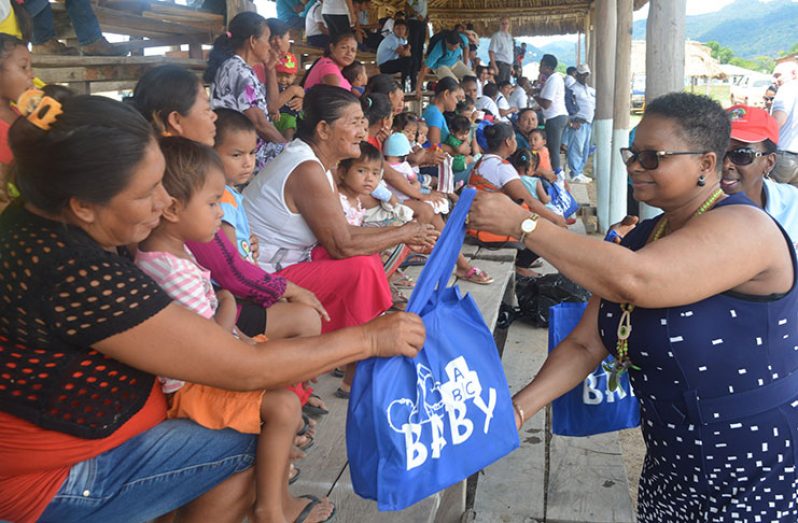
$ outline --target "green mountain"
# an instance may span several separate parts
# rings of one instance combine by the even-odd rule
[[[716,13],[688,16],[685,23],[685,33],[687,38],[701,42],[716,41],[734,51],[735,55],[745,58],[753,58],[759,56],[777,57],[780,52],[791,48],[798,40],[798,3],[791,0],[776,0],[769,2],[750,0],[737,0]],[[633,26],[633,39],[645,39],[646,20],[637,20]]]

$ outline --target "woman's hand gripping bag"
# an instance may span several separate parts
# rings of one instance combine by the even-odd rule
[[[465,189],[462,194],[416,285],[406,310],[420,315],[425,325],[427,337],[423,348],[415,358],[368,359],[358,364],[349,404],[347,423],[347,448],[354,491],[362,497],[377,500],[379,510],[401,510],[466,478],[499,459],[519,446],[511,397],[493,336],[470,295],[462,296],[457,286],[446,287],[464,239],[464,222],[475,193],[474,189]]]

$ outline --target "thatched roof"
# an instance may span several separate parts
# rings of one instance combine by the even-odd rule
[[[512,21],[512,32],[514,36],[539,36],[575,33],[585,30],[586,18],[595,0],[429,0],[429,13],[431,21],[436,30],[443,28],[450,28],[458,23],[473,23],[477,32],[485,37],[497,30],[501,16],[509,16]],[[405,4],[404,0],[372,0],[372,4],[392,11]],[[648,0],[634,0],[635,9],[642,7]]]

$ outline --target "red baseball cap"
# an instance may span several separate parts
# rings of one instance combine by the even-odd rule
[[[275,69],[277,73],[290,74],[296,74],[298,71],[298,62],[295,55],[289,52],[282,56],[276,65]]]
[[[774,144],[778,144],[779,132],[779,126],[775,119],[763,109],[739,104],[727,109],[731,124],[731,138],[746,143],[756,143],[761,142],[767,139],[771,140]]]

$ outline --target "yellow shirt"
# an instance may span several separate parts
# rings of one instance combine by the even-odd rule
[[[16,36],[18,38],[23,38],[13,9],[11,9],[7,16],[2,20],[0,20],[0,32]]]

